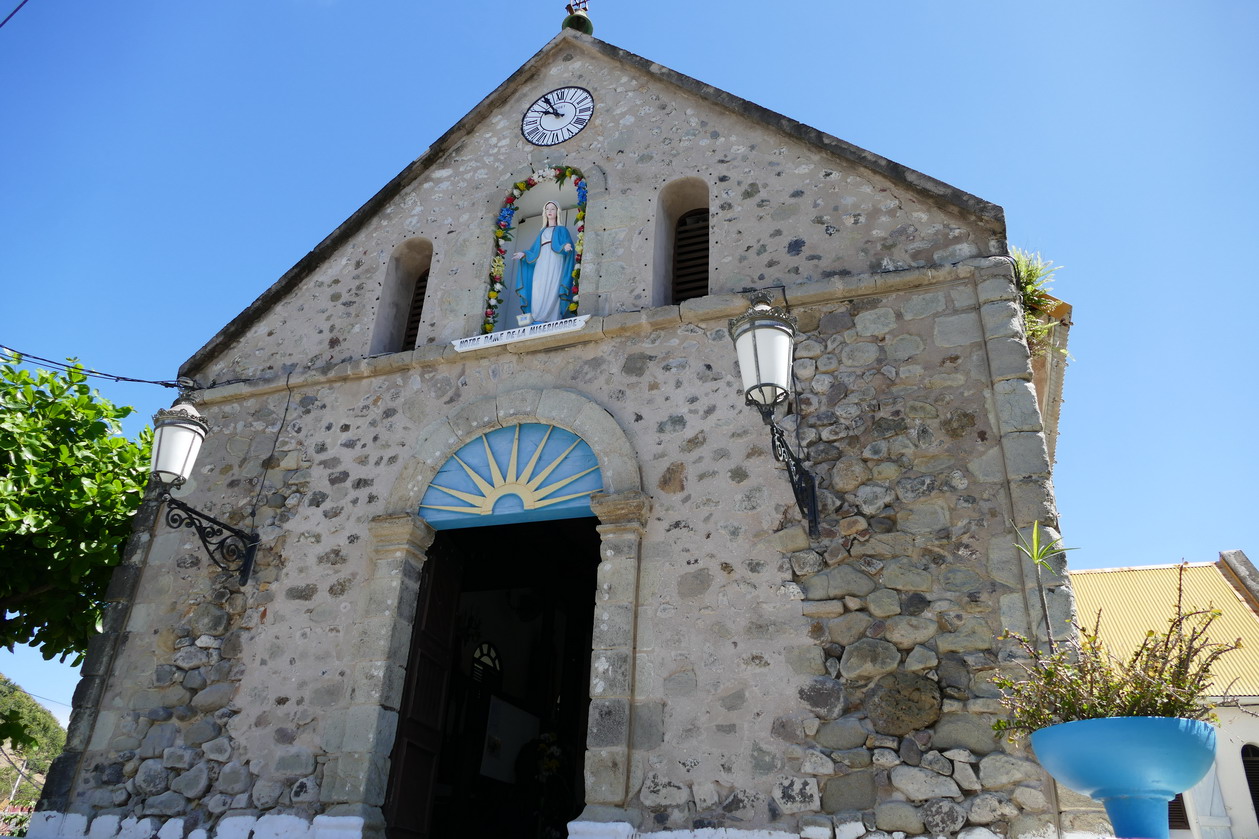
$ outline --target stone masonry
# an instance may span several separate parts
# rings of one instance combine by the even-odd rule
[[[164,525],[154,496],[145,505],[83,677],[65,755],[55,765],[32,837],[173,839],[378,836],[419,582],[433,536],[418,503],[439,465],[484,431],[526,422],[556,425],[584,438],[599,459],[605,487],[592,501],[602,547],[594,614],[585,807],[570,836],[701,835],[827,839],[940,836],[980,839],[1050,835],[1064,827],[1057,792],[1029,753],[993,736],[1000,709],[992,679],[1012,659],[1002,631],[1045,632],[1034,576],[1015,549],[1013,526],[1056,525],[1047,446],[998,207],[585,36],[561,34],[190,360],[181,371],[203,386],[196,398],[212,429],[183,497],[207,513],[261,534],[258,568],[246,585],[209,564],[191,535]],[[506,189],[545,164],[580,167],[589,185],[579,331],[460,354],[448,342],[478,333],[493,242],[490,226]],[[779,287],[800,327],[794,371],[798,392],[782,425],[818,479],[822,534],[810,540],[760,418],[744,405],[726,320],[746,310],[748,290]],[[710,295],[661,307],[651,258],[658,191],[680,177],[700,177],[710,186]],[[435,243],[418,347],[371,357],[374,317],[395,248],[417,236]],[[589,88],[599,104],[592,124],[572,141],[544,151],[519,137],[520,111],[542,92],[566,83]],[[1048,577],[1051,627],[1064,627],[1071,600],[1060,574]]]

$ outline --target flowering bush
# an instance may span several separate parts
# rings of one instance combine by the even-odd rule
[[[577,168],[556,166],[541,170],[523,181],[515,183],[504,199],[493,229],[495,255],[491,262],[488,287],[482,327],[484,333],[492,333],[498,320],[504,290],[505,258],[507,250],[503,245],[513,239],[512,221],[516,212],[516,201],[541,181],[552,180],[561,187],[570,180],[577,192],[576,221],[575,265],[572,275],[573,282],[571,298],[565,299],[567,316],[575,316],[578,310],[579,281],[584,248],[584,223],[587,200],[587,184],[583,173]]]

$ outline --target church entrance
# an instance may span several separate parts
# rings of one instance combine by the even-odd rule
[[[454,839],[476,834],[523,839],[560,839],[584,805],[583,768],[588,720],[592,625],[600,541],[594,517],[439,531],[427,553],[385,805],[389,839]]]

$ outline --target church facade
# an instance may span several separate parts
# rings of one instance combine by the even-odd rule
[[[1030,836],[1092,826],[1092,813],[1072,811],[1025,749],[996,738],[996,673],[1010,658],[1002,631],[1043,632],[1071,612],[1063,578],[1049,578],[1049,620],[1015,544],[1015,527],[1056,524],[1048,450],[999,207],[580,33],[566,29],[182,366],[211,430],[182,500],[260,536],[256,567],[245,583],[210,564],[190,531],[169,527],[156,494],[143,507],[79,690],[66,752],[55,766],[31,836],[207,837],[706,836],[847,839],[869,835]],[[797,320],[793,395],[782,426],[817,482],[818,527],[811,535],[761,418],[745,404],[729,326],[760,290]]]

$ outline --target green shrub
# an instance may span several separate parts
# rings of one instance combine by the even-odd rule
[[[1059,322],[1047,316],[1057,301],[1049,294],[1051,289],[1050,282],[1061,266],[1054,266],[1052,261],[1044,260],[1038,252],[1034,253],[1011,247],[1010,253],[1014,263],[1016,281],[1021,295],[1020,302],[1023,315],[1026,339],[1033,357],[1042,356],[1051,349],[1052,332]]]
[[[1185,565],[1180,567],[1176,605],[1166,630],[1160,633],[1150,630],[1135,652],[1123,659],[1106,648],[1100,640],[1101,610],[1091,628],[1077,627],[1077,637],[1043,654],[1032,640],[1015,633],[1006,633],[1021,646],[1028,659],[1021,663],[1024,678],[999,677],[993,681],[1005,692],[1001,700],[1010,716],[993,724],[996,730],[1008,733],[1012,739],[1058,723],[1107,717],[1175,717],[1215,721],[1207,691],[1211,688],[1211,669],[1221,656],[1241,646],[1240,639],[1229,644],[1211,641],[1208,628],[1222,613],[1211,608],[1186,611],[1184,600]]]

